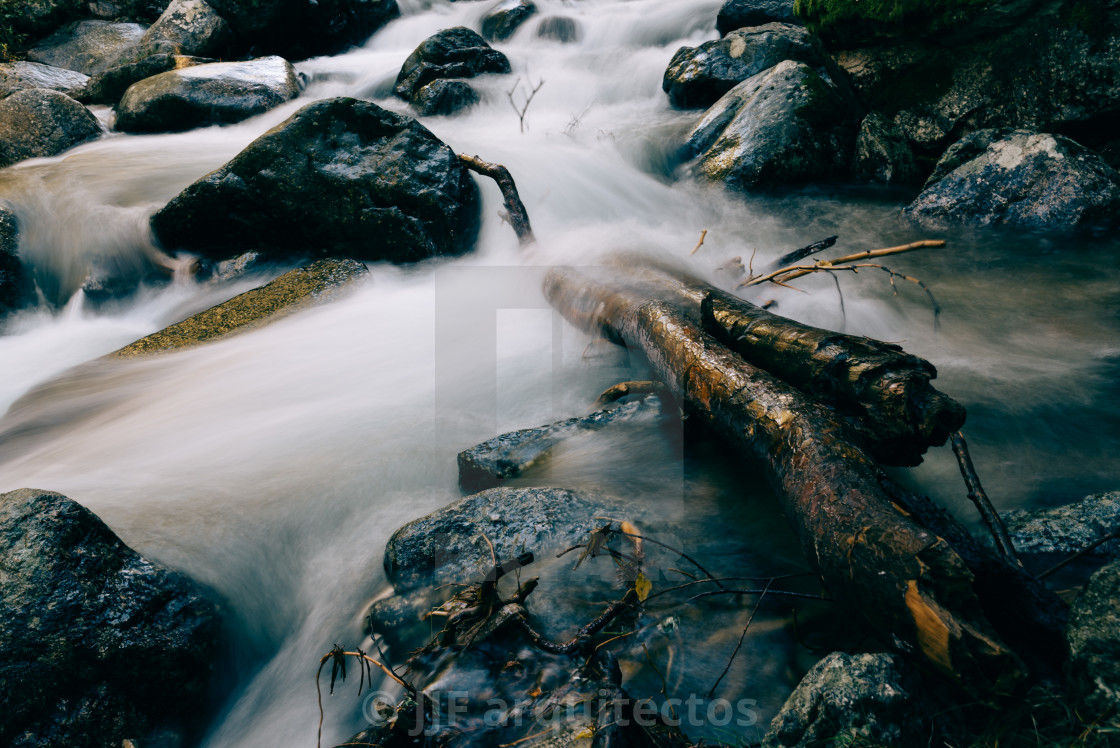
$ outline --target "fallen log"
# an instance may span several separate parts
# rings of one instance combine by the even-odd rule
[[[864,617],[887,642],[918,656],[980,698],[1011,694],[1026,678],[1026,665],[1001,639],[985,616],[973,586],[973,576],[963,559],[942,538],[921,526],[891,501],[880,482],[880,469],[868,455],[852,444],[851,432],[832,410],[740,358],[674,306],[604,283],[576,271],[552,270],[545,280],[545,297],[573,324],[594,334],[604,328],[632,349],[644,353],[657,377],[663,380],[691,413],[763,465],[806,556],[831,594]]]

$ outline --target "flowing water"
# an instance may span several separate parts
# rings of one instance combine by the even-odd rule
[[[146,218],[174,195],[312,99],[353,95],[405,113],[390,88],[402,61],[421,40],[443,27],[477,24],[490,3],[404,0],[403,14],[358,50],[297,64],[309,83],[299,99],[242,124],[151,137],[113,134],[64,154],[0,171],[0,194],[21,220],[21,254],[34,268],[45,304],[7,319],[0,340],[0,491],[29,485],[62,492],[92,509],[135,549],[208,585],[223,599],[232,640],[205,746],[311,745],[318,719],[312,676],[319,657],[335,642],[359,643],[365,607],[386,588],[381,560],[386,539],[401,524],[457,499],[455,453],[497,433],[579,414],[610,384],[640,375],[640,365],[565,326],[544,304],[538,283],[549,265],[592,263],[603,250],[631,249],[684,258],[707,229],[693,269],[727,285],[717,266],[739,254],[759,267],[785,251],[836,233],[844,250],[877,248],[931,236],[898,219],[898,196],[827,187],[789,197],[745,198],[674,178],[676,142],[699,114],[672,111],[660,89],[661,74],[676,48],[713,38],[718,0],[536,0],[540,11],[503,45],[514,74],[476,80],[484,102],[463,116],[422,120],[455,150],[505,164],[516,178],[540,243],[524,252],[499,214],[501,197],[486,181],[479,249],[469,257],[402,268],[372,264],[370,280],[348,298],[229,340],[151,360],[99,361],[101,355],[260,282],[260,277],[217,286],[191,280],[153,246]],[[941,388],[967,405],[973,458],[997,507],[1053,505],[1116,486],[1120,455],[1120,278],[1115,240],[975,230],[938,231],[948,247],[892,258],[891,267],[923,279],[943,309],[937,326],[923,290],[875,271],[841,279],[842,302],[829,278],[806,278],[802,293],[770,287],[750,297],[776,300],[780,314],[896,342],[937,364]],[[710,441],[681,450],[678,438],[649,433],[566,446],[537,480],[620,495],[719,574],[766,574],[800,570],[804,564],[755,468],[728,458]],[[650,615],[676,622],[647,639],[658,670],[648,669],[641,650],[623,662],[629,685],[655,693],[664,674],[677,694],[706,693],[726,663],[749,610],[728,603],[684,606]],[[788,605],[757,625],[717,693],[757,701],[761,720],[770,717],[810,659],[783,627]],[[91,262],[140,271],[162,263],[173,277],[121,301],[94,306],[78,289]],[[971,518],[952,456],[943,448],[899,477]],[[323,743],[339,742],[364,725],[360,703],[347,687],[329,700]],[[536,38],[539,22],[557,14],[577,20],[581,37],[568,45]],[[599,610],[590,598],[569,615],[545,617],[556,638]],[[542,81],[521,125],[515,107]],[[758,726],[725,728],[751,736]]]

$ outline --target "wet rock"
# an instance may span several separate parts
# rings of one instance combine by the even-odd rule
[[[794,14],[794,0],[728,0],[720,8],[716,21],[716,27],[721,36],[741,28],[759,26],[771,23],[799,23]]]
[[[76,145],[101,135],[101,127],[92,113],[75,100],[57,91],[42,89],[27,89],[0,100],[0,168],[30,158],[56,155]]]
[[[91,77],[81,96],[81,100],[88,103],[102,104],[115,106],[130,86],[140,81],[167,71],[213,62],[211,59],[168,54],[155,54],[134,62],[128,62]]]
[[[228,163],[194,183],[151,218],[157,239],[168,249],[188,249],[212,260],[230,259],[254,248],[268,258],[312,254],[370,260],[415,261],[438,255],[457,254],[470,250],[477,232],[479,212],[478,188],[453,151],[416,121],[385,110],[372,103],[338,97],[312,103],[252,143]]]
[[[575,20],[567,17],[553,16],[543,19],[539,24],[537,30],[537,37],[545,39],[549,39],[563,43],[577,42],[581,36],[579,26]]]
[[[8,63],[0,63],[0,100],[20,90],[37,88],[55,90],[73,97],[80,93],[89,80],[88,76],[78,72],[34,62],[19,61]]]
[[[773,721],[762,743],[764,748],[805,748],[835,744],[858,744],[890,746],[924,746],[930,735],[929,709],[922,697],[923,689],[918,672],[901,656],[889,654],[848,654],[836,652],[827,656],[809,671]]]
[[[509,62],[504,54],[491,48],[481,36],[472,30],[464,27],[457,27],[441,31],[422,42],[404,62],[395,84],[395,94],[409,101],[426,84],[437,79],[468,78],[488,73],[508,74],[511,70]]]
[[[345,293],[354,282],[368,275],[367,266],[355,260],[320,260],[320,261],[284,274],[264,286],[240,294],[225,302],[121,348],[112,355],[125,358],[192,347],[201,343],[264,326],[298,311],[336,299]]]
[[[850,105],[834,87],[804,63],[786,61],[739,84],[721,98],[687,136],[687,149],[698,156],[694,169],[705,179],[724,183],[731,188],[747,190],[760,187],[800,183],[843,176],[849,168],[855,135],[855,126]]]
[[[125,132],[159,132],[188,130],[202,125],[234,123],[266,111],[299,95],[299,86],[292,65],[280,57],[267,57],[244,62],[212,63],[168,71],[135,83],[126,90],[117,107],[116,129]]]
[[[909,143],[893,124],[879,113],[873,112],[866,117],[861,124],[856,140],[853,167],[854,176],[860,180],[884,184],[913,184],[921,181],[921,174]]]
[[[28,280],[18,253],[19,246],[17,221],[14,214],[0,206],[0,317],[22,305]]]
[[[1018,554],[1034,568],[1041,571],[1088,546],[1120,527],[1120,491],[1090,495],[1080,501],[1049,509],[1035,511],[1011,510],[1002,515]],[[1085,562],[1096,568],[1104,558],[1110,560],[1120,559],[1120,539],[1106,542],[1085,555]]]
[[[413,97],[411,103],[418,113],[423,116],[444,115],[449,115],[476,105],[480,100],[479,96],[469,84],[460,80],[436,79],[420,88]]]
[[[197,719],[205,704],[220,626],[216,608],[187,578],[153,564],[123,544],[101,520],[80,505],[56,493],[23,488],[0,496],[0,566],[5,572],[0,591],[0,731],[0,743],[25,746],[118,745],[126,738],[141,739],[162,726],[177,731]]]
[[[11,24],[16,29],[39,37],[82,15],[84,8],[83,0],[23,0],[19,4],[19,12],[12,14]]]
[[[483,16],[481,23],[481,33],[484,38],[490,41],[504,41],[511,37],[517,29],[537,11],[535,4],[529,0],[501,0],[501,2]]]
[[[583,541],[600,524],[593,518],[604,515],[610,505],[602,499],[559,488],[511,488],[499,487],[466,497],[399,529],[387,544],[384,563],[387,576],[398,593],[447,582],[466,583],[482,579],[492,565],[488,548],[479,535],[484,532],[493,544],[498,560],[505,561],[515,558],[527,548],[540,557]]]
[[[1114,221],[1120,206],[1120,174],[1107,165],[1101,157],[1068,138],[1019,130],[983,130],[966,137],[947,150],[922,192],[906,209],[907,214],[922,219],[945,219],[983,224],[1004,224],[1035,228],[1068,228],[1104,224]]]
[[[145,54],[166,54],[205,57],[220,57],[228,53],[233,44],[233,34],[229,26],[205,0],[173,0],[158,20],[143,34],[141,46]]]
[[[697,47],[682,47],[674,55],[663,77],[662,88],[669,96],[671,104],[678,108],[700,108],[710,106],[737,84],[786,60],[801,61],[814,68],[824,64],[824,54],[815,38],[803,27],[787,24],[771,23],[760,27],[733,31],[722,39],[706,42]]]
[[[84,20],[67,25],[28,50],[27,56],[29,60],[61,68],[77,71],[89,76],[103,72],[137,55],[145,27],[134,23],[117,23],[94,20]]]
[[[163,12],[168,4],[168,0],[86,0],[86,13],[91,17],[102,20],[127,21],[146,23],[154,22]]]
[[[337,53],[352,45],[361,43],[400,13],[396,0],[318,0],[314,3],[303,0],[208,0],[211,6],[230,23],[243,47],[284,55],[294,60],[316,55]]]
[[[517,477],[547,456],[558,443],[579,434],[615,427],[657,424],[661,414],[660,400],[654,397],[648,397],[626,403],[615,408],[597,411],[585,416],[571,418],[545,426],[506,433],[459,453],[458,458],[460,488],[465,492],[479,491],[496,486],[507,480]]]
[[[1082,696],[1087,712],[1082,715],[1087,723],[1110,718],[1115,722],[1120,721],[1120,561],[1116,561],[1096,572],[1071,607],[1071,616],[1067,634],[1071,652],[1070,673],[1075,689]]]

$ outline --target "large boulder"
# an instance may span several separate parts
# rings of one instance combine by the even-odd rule
[[[23,488],[0,496],[0,648],[0,744],[27,746],[120,746],[125,739],[141,739],[162,728],[180,729],[196,722],[205,704],[220,626],[216,607],[185,577],[153,564],[123,544],[99,518],[80,505],[56,493]]]
[[[18,4],[18,11],[11,14],[10,21],[14,27],[20,31],[38,36],[50,33],[61,25],[81,16],[85,8],[85,0],[21,0]]]
[[[922,696],[923,688],[919,674],[903,656],[888,654],[848,654],[836,652],[827,656],[808,672],[773,721],[763,740],[763,748],[813,748],[826,745],[856,745],[905,747],[926,745],[930,734],[930,709]]]
[[[79,72],[26,61],[0,63],[0,100],[20,90],[37,88],[55,90],[76,98],[89,81],[89,77]]]
[[[837,89],[804,63],[785,61],[737,85],[714,105],[688,135],[686,149],[699,155],[694,167],[700,176],[736,189],[746,190],[839,177],[846,174],[850,164],[855,128],[851,106]]]
[[[18,225],[14,214],[0,206],[0,316],[22,305],[28,280],[19,256]]]
[[[988,224],[1004,224],[1035,228],[1068,228],[1104,224],[1114,221],[1120,208],[1120,174],[1107,165],[1101,157],[1068,138],[1019,130],[982,130],[967,136],[947,150],[921,193],[905,210],[909,215],[923,219],[945,219]]]
[[[169,54],[154,54],[132,62],[127,62],[91,77],[79,97],[83,102],[113,106],[117,105],[127,89],[135,83],[167,71],[213,62],[211,59]]]
[[[94,115],[80,103],[60,92],[46,89],[27,89],[0,100],[0,168],[28,158],[53,156],[78,144],[100,136],[102,132],[101,127]]]
[[[797,23],[794,11],[794,0],[728,0],[721,7],[717,15],[716,24],[717,31],[722,36],[741,28],[759,26],[771,23]]]
[[[206,57],[222,57],[232,48],[233,33],[226,21],[217,14],[205,0],[173,0],[164,12],[144,34],[141,40],[141,47],[146,55],[160,53]]]
[[[168,249],[186,249],[214,259],[227,259],[257,247],[269,257],[308,254],[340,256],[363,260],[418,261],[435,255],[456,254],[470,250],[477,232],[479,212],[478,188],[453,151],[419,123],[364,101],[344,98],[315,101],[249,145],[230,162],[194,183],[151,218],[157,239]]]
[[[465,27],[455,27],[441,31],[425,40],[410,54],[403,64],[397,78],[394,90],[403,99],[410,100],[425,85],[436,79],[468,78],[487,73],[509,73],[511,69],[508,58],[500,52],[491,48],[479,34]]]
[[[269,110],[299,95],[299,85],[291,64],[282,58],[273,56],[242,62],[213,63],[171,70],[137,82],[127,89],[117,106],[116,129],[125,132],[153,132],[182,131],[209,124],[226,124],[240,121]]]
[[[771,23],[763,26],[735,31],[718,40],[706,42],[697,47],[682,47],[674,55],[663,77],[662,88],[668,94],[671,105],[678,108],[707,108],[739,83],[786,60],[801,61],[815,68],[824,65],[824,53],[816,39],[803,27],[781,23]]]
[[[491,41],[503,41],[509,39],[522,24],[537,12],[537,6],[530,0],[501,0],[498,4],[484,15],[481,21],[481,35]]]
[[[1079,501],[1052,508],[1032,511],[1010,510],[1002,514],[1017,553],[1025,560],[1030,559],[1031,567],[1040,571],[1093,544],[1120,526],[1120,490],[1090,495]],[[1114,539],[1098,546],[1084,556],[1084,561],[1095,569],[1106,560],[1120,560],[1120,539]]]
[[[1071,652],[1070,673],[1075,687],[1085,704],[1087,710],[1081,715],[1087,723],[1108,720],[1115,726],[1120,726],[1120,561],[1115,561],[1093,575],[1071,608],[1070,621],[1067,634]]]
[[[231,24],[243,47],[282,55],[294,59],[323,54],[334,54],[349,46],[363,42],[377,30],[400,13],[396,0],[318,0],[312,3],[305,0],[209,0],[210,5]]]
[[[145,29],[143,25],[132,23],[117,23],[95,20],[86,20],[72,23],[60,29],[30,49],[27,54],[29,60],[53,66],[77,71],[90,76],[103,72],[137,55]]]

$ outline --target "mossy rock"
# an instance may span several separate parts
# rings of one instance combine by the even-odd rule
[[[998,0],[796,0],[793,11],[812,29],[830,39],[855,42],[906,35],[918,36],[953,29],[972,19],[985,10],[1001,4]]]

